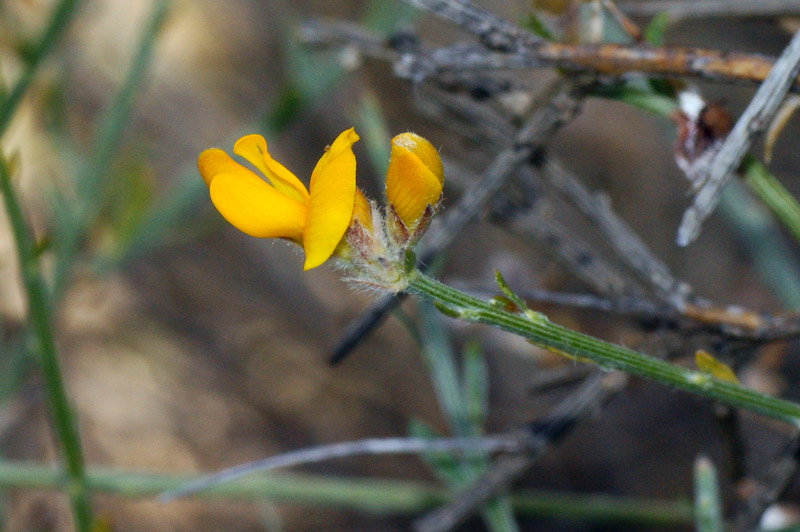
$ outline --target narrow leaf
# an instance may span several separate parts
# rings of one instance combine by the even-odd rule
[[[697,368],[719,380],[739,384],[739,380],[733,370],[726,364],[718,360],[708,353],[702,350],[698,350],[695,354],[695,361]]]

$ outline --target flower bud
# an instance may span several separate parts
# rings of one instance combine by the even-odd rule
[[[428,207],[435,207],[441,197],[443,181],[443,167],[436,148],[426,139],[416,134],[408,132],[395,136],[392,140],[391,154],[386,177],[386,195],[388,204],[392,207],[409,232],[413,232]]]

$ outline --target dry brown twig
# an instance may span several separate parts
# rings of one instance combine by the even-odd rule
[[[621,10],[631,16],[639,16],[644,17],[657,15],[661,13],[668,13],[672,20],[688,18],[713,17],[726,16],[724,17],[775,16],[791,15],[800,13],[800,0],[705,0],[701,1],[691,0],[650,0],[646,1],[628,2],[620,5]]]
[[[464,2],[452,0],[405,0],[409,3],[419,8],[433,12],[440,18],[451,22],[467,32],[477,37],[485,47],[491,50],[511,51],[542,44],[542,39],[523,29],[472,5],[468,2]]]
[[[686,48],[650,48],[639,46],[564,44],[544,41],[519,28],[465,3],[451,0],[410,0],[413,4],[429,10],[474,34],[488,47],[466,44],[426,51],[420,48],[413,53],[392,53],[376,39],[349,25],[328,26],[318,23],[305,25],[303,35],[305,41],[329,44],[337,39],[349,40],[349,44],[358,46],[363,53],[394,59],[396,74],[416,82],[449,75],[463,75],[469,72],[556,66],[574,71],[603,75],[622,75],[632,72],[666,75],[695,76],[721,81],[764,82],[748,108],[739,120],[710,166],[708,177],[684,215],[677,237],[678,244],[684,246],[696,238],[703,220],[713,211],[722,188],[737,167],[753,141],[767,126],[787,92],[799,90],[797,74],[800,60],[800,38],[795,37],[777,62],[759,55]]]
[[[696,78],[732,83],[762,83],[774,64],[774,58],[759,55],[697,48],[673,47],[653,48],[641,45],[630,46],[611,44],[566,44],[537,40],[512,40],[514,47],[509,51],[488,50],[483,46],[475,44],[461,44],[429,51],[423,49],[407,52],[393,50],[389,43],[352,23],[312,20],[302,24],[299,37],[307,44],[330,46],[352,46],[365,55],[394,61],[398,76],[417,82],[448,75],[466,74],[478,71],[533,69],[543,67],[559,67],[573,72],[607,76],[620,76],[635,73]],[[795,77],[792,81],[789,91],[800,92],[800,81]],[[516,34],[531,35],[517,27]],[[417,0],[418,5],[427,2]]]
[[[553,218],[545,201],[539,200],[534,208],[497,221],[515,235],[533,242],[545,243],[551,256],[578,278],[599,293],[621,296],[644,295],[646,291],[612,264],[600,257],[595,248],[587,239],[580,237]]]
[[[511,433],[465,438],[441,438],[437,439],[417,438],[375,438],[331,444],[295,450],[267,458],[241,464],[187,483],[176,490],[164,493],[160,498],[161,502],[169,502],[210,488],[214,486],[231,482],[255,473],[262,473],[274,470],[356,456],[437,453],[517,453],[542,447],[543,439],[539,436],[523,429]]]
[[[580,180],[555,158],[547,158],[541,172],[548,183],[570,199],[577,207],[595,223],[606,239],[615,249],[619,257],[625,261],[640,275],[648,281],[648,285],[656,290],[656,295],[679,311],[685,308],[691,290],[687,284],[674,278],[666,265],[654,255],[628,225],[618,217],[611,207],[607,198],[597,194],[593,194],[584,187]]]

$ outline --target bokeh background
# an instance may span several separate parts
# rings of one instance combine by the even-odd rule
[[[173,0],[153,45],[152,60],[137,86],[131,116],[113,150],[113,163],[101,178],[101,200],[90,229],[84,233],[57,311],[58,340],[69,393],[77,411],[89,466],[164,473],[208,472],[301,447],[365,438],[407,435],[410,421],[421,420],[443,433],[448,431],[414,338],[397,319],[390,319],[338,366],[330,368],[325,357],[350,322],[375,299],[372,294],[348,288],[329,267],[302,273],[302,255],[284,242],[255,240],[236,231],[214,212],[195,166],[196,154],[210,146],[229,149],[239,134],[265,132],[272,154],[305,181],[325,146],[341,131],[379,113],[389,135],[412,129],[428,137],[446,158],[478,172],[490,161],[484,149],[420,112],[407,82],[395,78],[387,63],[304,49],[295,38],[297,23],[312,16],[361,21],[384,32],[414,29],[426,43],[445,44],[469,38],[434,17],[393,1]],[[769,281],[775,274],[760,261],[750,236],[720,212],[710,220],[697,244],[678,249],[673,238],[687,200],[687,184],[672,159],[674,128],[670,122],[616,102],[589,99],[578,118],[559,133],[550,147],[591,189],[605,192],[618,212],[675,273],[711,301],[773,312],[800,304]],[[92,152],[99,125],[125,79],[153,5],[150,1],[95,0],[82,3],[66,34],[47,61],[1,142],[4,154],[17,154],[16,184],[37,236],[44,241],[61,223],[59,202],[81,201],[83,163]],[[729,463],[712,404],[635,378],[532,468],[519,485],[573,492],[679,499],[692,497],[692,464],[699,453],[713,457],[725,479]],[[109,531],[408,530],[412,517],[288,501],[185,500],[167,504],[100,494],[93,500]],[[588,289],[550,257],[545,246],[521,241],[501,228],[481,221],[464,232],[446,258],[440,276],[458,286],[491,291],[496,268],[515,287],[580,292]],[[565,395],[564,388],[533,394],[528,383],[544,369],[572,364],[504,334],[445,321],[457,352],[468,339],[478,338],[489,374],[489,431],[504,431],[542,416]],[[0,451],[4,459],[55,463],[58,457],[35,364],[8,346],[0,380]],[[724,19],[678,22],[667,30],[667,43],[777,55],[791,36],[791,19]],[[70,530],[69,510],[62,494],[19,488],[3,492],[3,528],[12,531]],[[22,68],[21,45],[41,31],[53,0],[4,0],[0,5],[0,65],[3,79],[13,79]],[[23,327],[27,311],[8,222],[0,213],[0,345],[12,346]],[[555,322],[634,348],[667,349],[633,321],[552,306],[543,308]],[[415,457],[348,458],[298,469],[313,474],[434,481],[430,468]],[[749,384],[796,399],[796,344],[786,342],[761,350],[748,366]],[[775,453],[786,427],[750,416],[742,416],[745,453],[752,468]],[[791,121],[778,143],[771,169],[797,193],[797,125]],[[359,184],[374,198],[380,198],[382,170],[362,142],[356,145]],[[702,92],[738,114],[753,94],[751,88],[700,83]],[[605,530],[602,525],[529,517],[520,520],[525,530]],[[515,23],[533,9],[525,0],[478,2]],[[445,187],[444,210],[458,199],[458,189]],[[553,78],[552,71],[530,73],[532,83]],[[797,247],[778,233],[790,257],[797,258]],[[476,517],[463,530],[484,529]],[[735,498],[733,485],[723,483],[727,499]],[[404,313],[414,315],[414,303],[406,302]]]

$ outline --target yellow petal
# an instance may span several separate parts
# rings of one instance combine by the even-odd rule
[[[224,173],[240,175],[247,179],[253,179],[261,181],[254,173],[237,162],[232,159],[229,155],[222,150],[215,148],[211,148],[203,151],[198,157],[198,169],[205,183],[209,186],[214,178],[218,175]]]
[[[351,221],[357,221],[368,233],[372,233],[373,229],[372,209],[369,201],[358,187],[356,187],[355,194],[355,198]]]
[[[353,213],[356,190],[355,182],[356,162],[351,146],[360,138],[351,127],[340,134],[331,146],[321,158],[312,173],[310,184],[310,193],[306,223],[303,233],[303,244],[306,258],[304,266],[305,271],[318,266],[330,258],[348,227]]]
[[[300,243],[306,214],[306,207],[298,201],[282,194],[264,181],[253,175],[254,179],[244,179],[238,174],[223,173],[216,176],[211,183],[210,190],[211,199],[217,209],[226,220],[241,231],[251,236],[262,238],[287,238]]]
[[[265,139],[261,135],[253,134],[241,138],[236,142],[233,149],[234,153],[245,159],[261,171],[278,191],[302,203],[307,204],[309,196],[308,192],[302,182],[291,172],[270,156]]]
[[[436,176],[440,183],[443,183],[444,177],[443,166],[438,151],[428,140],[421,136],[411,132],[407,132],[395,136],[392,140],[392,145],[406,148],[418,156],[425,166]]]
[[[409,230],[415,226],[428,205],[435,205],[441,197],[443,178],[443,167],[437,151],[431,143],[422,137],[413,133],[403,133],[393,138],[390,159],[386,177],[386,195],[388,203],[393,205],[399,217]]]

